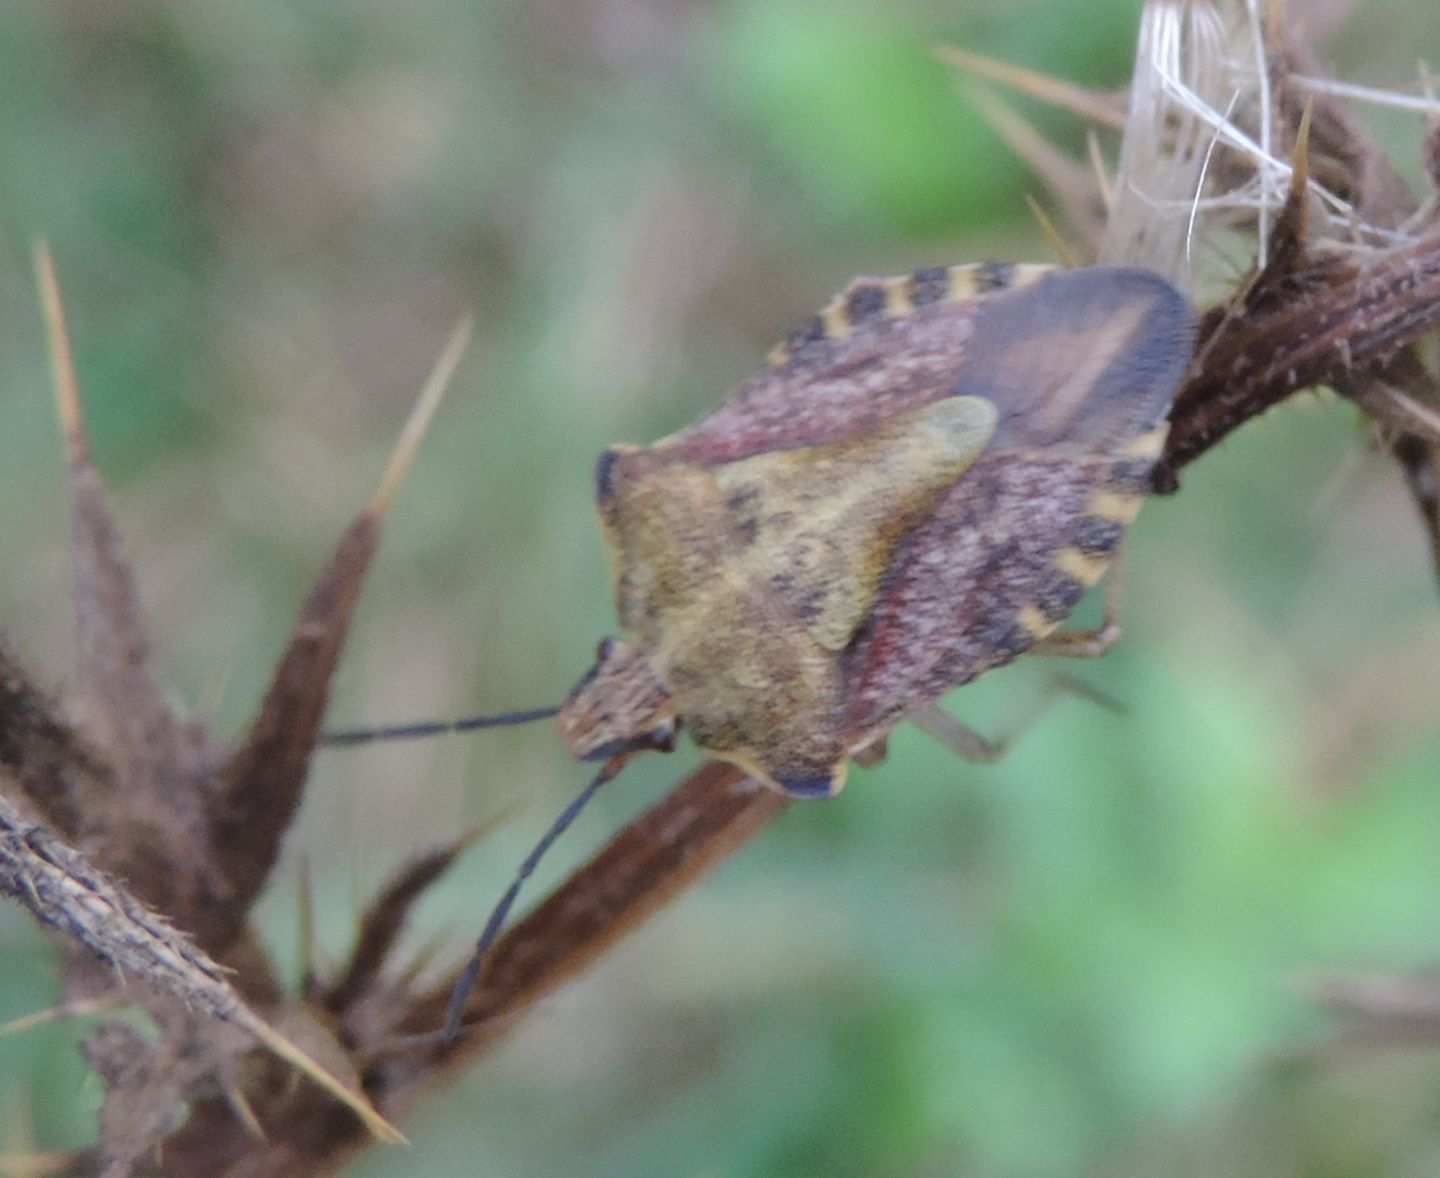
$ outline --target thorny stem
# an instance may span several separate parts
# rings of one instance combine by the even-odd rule
[[[1153,477],[1156,491],[1174,491],[1179,469],[1198,458],[1237,427],[1295,393],[1319,385],[1342,386],[1357,372],[1382,368],[1406,348],[1440,326],[1440,236],[1389,253],[1369,256],[1345,273],[1330,262],[1293,276],[1296,292],[1270,311],[1234,317],[1213,313],[1202,326],[1195,363],[1174,404],[1166,452]]]
[[[527,1009],[575,975],[709,867],[738,850],[786,808],[786,801],[727,765],[706,764],[626,829],[492,946],[477,987],[464,1008],[466,1033],[453,1042],[437,1042],[432,1032],[446,1020],[450,980],[410,999],[388,1042],[369,1043],[364,1088],[388,1114],[404,1108],[430,1084],[482,1053]],[[1174,488],[1177,473],[1241,424],[1304,388],[1323,383],[1342,385],[1359,373],[1382,367],[1400,351],[1440,325],[1440,237],[1392,253],[1291,274],[1288,291],[1264,310],[1242,315],[1212,314],[1202,326],[1196,361],[1176,401],[1160,487]],[[364,1142],[351,1123],[318,1127],[300,1107],[291,1126],[283,1109],[265,1122],[274,1150],[242,1145],[255,1174],[328,1172]],[[233,1117],[206,1104],[167,1147],[167,1174],[212,1174],[215,1157],[224,1155],[215,1135],[230,1133]],[[312,1139],[318,1132],[324,1139],[310,1167],[300,1170],[281,1144],[292,1137]]]
[[[698,770],[625,830],[491,947],[478,985],[464,1006],[465,1033],[455,1042],[437,1042],[430,1034],[444,1022],[452,982],[449,978],[417,994],[394,990],[382,1036],[348,1017],[377,996],[362,983],[380,975],[379,963],[357,953],[353,1004],[344,980],[321,1002],[335,1018],[337,1036],[350,1049],[365,1092],[388,1114],[402,1108],[446,1071],[475,1058],[533,1004],[584,969],[640,921],[711,866],[736,851],[785,809],[787,802],[731,767],[713,763]],[[1179,471],[1239,426],[1304,388],[1324,383],[1346,390],[1385,371],[1401,352],[1440,324],[1440,236],[1386,253],[1350,256],[1303,256],[1268,288],[1263,282],[1202,321],[1195,361],[1174,405],[1168,448],[1155,477],[1156,490],[1175,490]],[[377,522],[373,512],[359,522],[335,578],[312,602],[296,649],[309,660],[278,683],[271,728],[261,724],[249,745],[226,766],[210,831],[235,833],[225,889],[240,898],[213,941],[242,944],[248,899],[263,881],[296,799],[323,702],[312,685],[327,681]],[[312,1104],[275,1102],[262,1111],[269,1143],[257,1146],[220,1098],[197,1100],[185,1127],[167,1141],[163,1173],[209,1176],[242,1165],[249,1176],[329,1173],[364,1140],[348,1116],[337,1119]],[[0,720],[8,700],[40,713],[31,729],[58,732],[22,678],[0,682]],[[32,801],[49,760],[11,757],[0,743],[0,758],[34,772],[20,786]],[[68,829],[76,813],[64,797],[50,800],[49,817]],[[404,912],[399,902],[372,944],[388,943]],[[272,767],[288,765],[283,783]]]
[[[685,779],[663,800],[634,822],[492,946],[477,987],[464,1008],[465,1033],[453,1042],[438,1041],[433,1033],[446,1019],[451,980],[412,998],[389,1043],[372,1043],[364,1084],[387,1114],[402,1109],[447,1072],[482,1054],[529,1007],[573,977],[702,872],[737,851],[786,808],[786,801],[729,766],[711,763]],[[1160,489],[1173,489],[1178,471],[1208,451],[1232,430],[1304,388],[1321,383],[1343,384],[1357,373],[1382,366],[1405,347],[1440,325],[1440,237],[1398,251],[1291,275],[1289,293],[1262,312],[1239,315],[1212,314],[1203,325],[1195,363],[1174,405],[1169,448],[1161,466]],[[167,1146],[169,1174],[207,1174],[217,1131],[231,1123],[227,1114],[211,1115],[208,1109]],[[325,1162],[305,1173],[326,1173],[364,1142],[352,1127],[344,1124],[328,1132]],[[266,1124],[277,1150],[290,1132],[312,1136],[315,1126],[289,1126],[274,1115]],[[257,1174],[285,1172],[294,1159],[277,1151],[274,1167],[261,1160],[252,1144],[246,1147]]]

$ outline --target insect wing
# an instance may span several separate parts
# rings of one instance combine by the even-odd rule
[[[1051,267],[987,264],[929,268],[902,277],[857,279],[772,354],[770,367],[747,380],[720,407],[694,425],[652,446],[704,465],[872,435],[888,421],[950,395],[958,365],[976,337],[976,310],[1004,290],[1023,288],[1054,273]]]
[[[1148,476],[1163,447],[1166,416],[1191,352],[1190,310],[1184,298],[1161,278],[1141,270],[1095,268],[1051,275],[1030,287],[981,302],[974,311],[975,334],[951,380],[952,393],[986,398],[996,406],[999,426],[984,454],[939,499],[932,514],[896,544],[879,596],[844,657],[842,677],[847,686],[846,727],[857,746],[952,688],[1015,658],[1060,623],[1104,570],[1148,488]]]

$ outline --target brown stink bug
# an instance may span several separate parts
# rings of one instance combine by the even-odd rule
[[[1191,313],[1184,296],[1153,272],[1108,266],[1073,270],[987,264],[926,269],[895,279],[858,279],[771,355],[771,363],[699,423],[646,447],[614,446],[597,463],[596,498],[624,640],[602,642],[596,664],[558,709],[559,733],[577,759],[604,762],[602,770],[542,839],[493,913],[452,1003],[450,1031],[525,877],[586,801],[638,751],[671,749],[682,725],[699,749],[796,798],[826,798],[841,789],[849,760],[875,754],[896,724],[924,714],[945,693],[1028,651],[1077,646],[1071,634],[1051,634],[1105,572],[1142,501],[1165,439],[1167,416],[1191,351]]]

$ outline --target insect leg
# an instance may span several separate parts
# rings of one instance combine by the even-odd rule
[[[999,760],[1007,751],[1015,736],[997,741],[985,737],[932,704],[908,717],[918,728],[951,750],[962,759],[974,763],[988,764]]]
[[[1124,711],[1123,706],[1109,696],[1088,684],[1067,675],[1056,675],[1051,680],[1046,691],[1036,699],[1007,735],[994,739],[982,735],[933,704],[910,716],[912,723],[965,760],[973,763],[990,764],[1002,759],[1009,751],[1061,696],[1075,695],[1112,711]]]
[[[1122,631],[1118,620],[1123,596],[1123,550],[1117,549],[1110,567],[1106,573],[1102,585],[1103,612],[1100,626],[1093,629],[1058,631],[1038,640],[1028,653],[1054,657],[1083,658],[1097,658],[1105,654],[1120,638]]]

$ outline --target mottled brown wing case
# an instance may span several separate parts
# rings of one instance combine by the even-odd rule
[[[874,606],[845,654],[849,730],[883,729],[948,690],[1016,657],[1067,615],[1112,554],[1143,496],[1163,438],[1163,424],[1191,351],[1190,311],[1182,296],[1156,275],[1136,270],[1100,268],[1055,274],[1025,289],[992,297],[974,308],[974,334],[948,385],[951,392],[987,397],[1000,411],[998,430],[986,451],[941,500],[930,518],[899,542]]]
[[[721,406],[694,425],[657,443],[653,448],[707,466],[773,451],[796,449],[874,432],[885,420],[951,394],[960,362],[975,339],[974,311],[987,302],[1012,296],[988,293],[1051,272],[1047,267],[987,265],[933,268],[895,279],[859,279],[808,325],[798,330],[772,356],[772,366],[747,380]]]
[[[1182,296],[1156,274],[1137,269],[1096,267],[1065,272],[1036,267],[997,267],[988,292],[971,266],[921,271],[900,280],[857,280],[826,313],[777,350],[775,365],[747,380],[723,405],[692,426],[655,444],[689,460],[708,466],[774,450],[793,449],[869,432],[894,415],[953,393],[971,392],[994,399],[1013,430],[1033,414],[1034,425],[1077,426],[1086,431],[1075,442],[1103,446],[1170,402],[1189,353],[1189,309]],[[1092,371],[1094,416],[1066,402],[1058,413],[1044,410],[1059,394],[1086,393],[1082,381],[1069,382],[1088,357],[1108,360],[1104,372]],[[900,283],[905,291],[903,310],[886,316],[870,297]],[[939,289],[946,274],[973,290],[968,297]],[[1060,441],[1054,428],[1022,435],[1033,441]],[[843,315],[849,334],[826,335]]]

